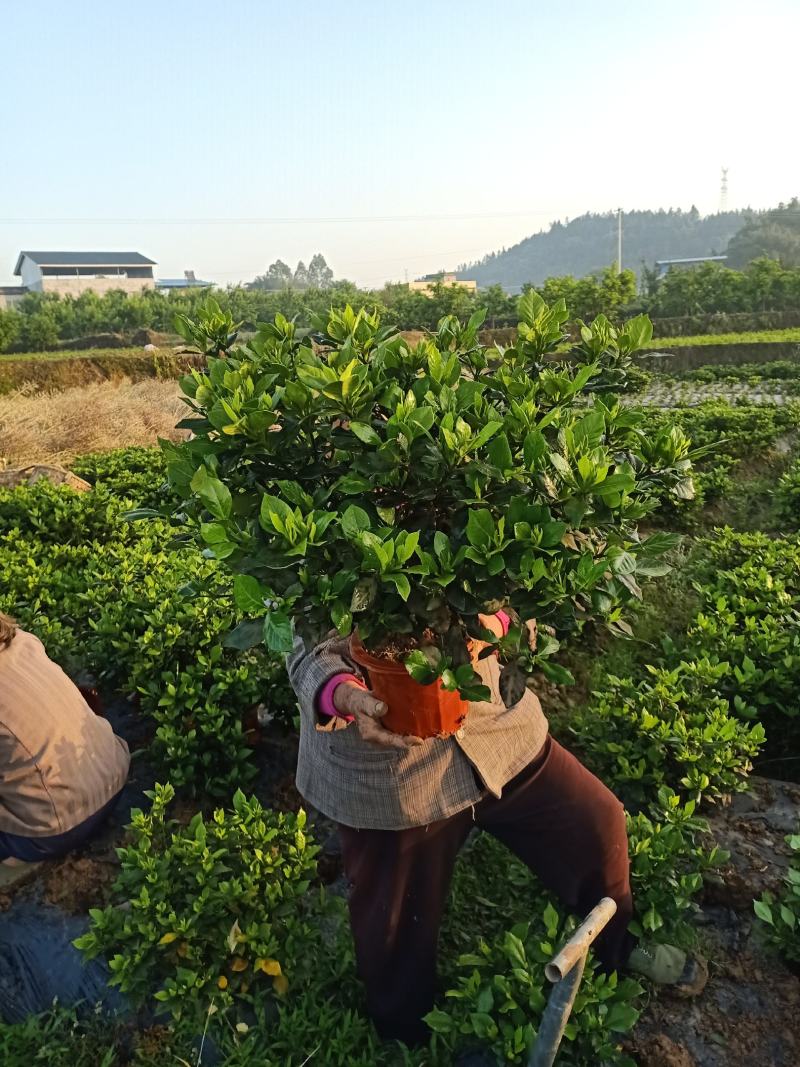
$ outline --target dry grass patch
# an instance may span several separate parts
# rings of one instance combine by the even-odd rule
[[[187,435],[175,429],[176,423],[188,413],[174,381],[148,380],[135,383],[124,380],[101,382],[55,392],[36,392],[27,386],[0,398],[0,464],[13,467],[36,463],[69,464],[74,457],[83,453],[134,445],[154,445],[158,436],[178,441]]]

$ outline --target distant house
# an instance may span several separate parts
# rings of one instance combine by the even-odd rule
[[[429,275],[409,283],[409,289],[430,296],[434,295],[434,285],[439,284],[448,287],[459,287],[471,292],[477,292],[477,282],[474,280],[458,279],[456,273],[438,273]]]
[[[26,288],[22,286],[0,286],[0,310],[6,310],[13,307],[24,297],[27,292]]]
[[[156,289],[165,291],[172,290],[180,290],[194,288],[203,288],[211,286],[213,283],[197,279],[193,270],[185,270],[183,278],[173,279],[160,279],[155,282]]]
[[[662,278],[673,268],[680,269],[689,268],[707,262],[714,262],[725,263],[727,260],[727,255],[711,255],[709,256],[695,257],[665,260],[655,260],[655,266],[658,279]]]
[[[85,252],[65,251],[59,252],[21,251],[13,274],[20,277],[24,290],[74,295],[90,290],[101,294],[111,290],[122,290],[131,294],[154,286],[153,272],[154,262],[137,252]]]

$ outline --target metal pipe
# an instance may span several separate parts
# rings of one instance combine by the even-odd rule
[[[585,956],[578,959],[568,974],[556,984],[548,1000],[529,1061],[529,1067],[552,1067],[556,1057],[578,990],[583,974],[586,960]]]
[[[589,914],[573,936],[545,968],[546,977],[555,985],[548,1000],[528,1062],[528,1067],[552,1067],[556,1057],[583,975],[589,948],[616,912],[618,905],[610,898],[604,898]]]

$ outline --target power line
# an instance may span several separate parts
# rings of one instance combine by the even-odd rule
[[[364,216],[326,216],[224,217],[73,217],[0,217],[0,225],[63,225],[67,224],[86,225],[261,225],[353,223],[365,222],[376,223],[393,223],[447,221],[465,221],[485,219],[524,217],[539,217],[552,215],[548,210],[528,211],[448,214],[386,215]]]

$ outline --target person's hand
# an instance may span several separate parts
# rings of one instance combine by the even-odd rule
[[[503,625],[497,615],[490,616],[480,616],[480,621],[484,628],[490,631],[495,637],[500,638],[504,637],[505,630]],[[536,619],[529,619],[525,622],[528,632],[528,643],[529,647],[532,652],[536,651],[538,631]],[[510,618],[510,622],[513,627],[514,624],[514,618]]]
[[[333,695],[333,704],[341,714],[353,716],[358,730],[363,740],[376,745],[404,750],[423,743],[421,738],[411,735],[404,736],[391,732],[379,720],[388,710],[387,705],[372,693],[351,682],[343,682],[335,688]]]

